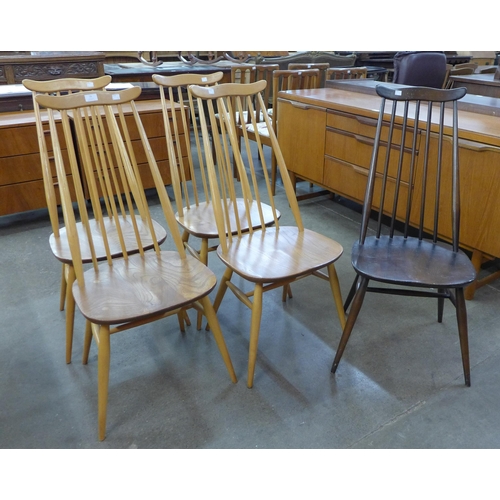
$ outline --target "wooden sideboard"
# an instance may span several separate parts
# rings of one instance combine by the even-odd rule
[[[0,216],[30,210],[45,208],[46,204],[37,136],[35,118],[33,110],[13,113],[0,113]],[[171,184],[170,170],[166,145],[161,105],[160,100],[146,100],[135,103],[140,115],[165,184]],[[141,171],[144,188],[153,188],[154,184],[144,154],[138,150],[137,158]],[[131,130],[131,140],[137,140],[138,132]],[[187,156],[187,152],[183,151],[183,156]],[[54,183],[56,181],[54,169]]]
[[[278,97],[278,137],[287,166],[293,178],[298,177],[359,203],[363,202],[369,164],[373,145],[380,100],[376,95],[333,88],[279,92]],[[478,271],[484,259],[500,258],[500,233],[497,226],[500,219],[500,120],[499,109],[488,115],[469,111],[459,111],[459,126],[461,182],[461,244],[463,248],[472,252],[472,261]],[[450,237],[449,222],[443,220],[441,237],[446,240]],[[472,298],[476,287],[482,283],[475,283],[467,290],[467,297]]]
[[[16,84],[21,83],[23,79],[44,80],[49,80],[59,78],[77,77],[82,78],[91,78],[104,75],[103,63],[105,58],[105,52],[14,52],[7,54],[0,54],[0,84]]]

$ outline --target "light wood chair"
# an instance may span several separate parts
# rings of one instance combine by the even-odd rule
[[[273,111],[271,118],[272,131],[276,134],[278,125],[277,120],[277,108],[278,92],[285,90],[293,90],[318,88],[320,75],[319,69],[307,69],[305,70],[275,70],[273,73],[272,107]],[[275,156],[272,147],[273,142],[271,138],[271,133],[265,120],[245,122],[246,133],[249,139],[256,142],[258,136],[260,142],[266,146],[271,147],[271,182],[273,195],[275,194],[277,175],[277,165]],[[256,99],[254,106],[258,110],[260,99]],[[242,124],[241,119],[238,124],[241,130]],[[243,136],[240,129],[238,135]],[[241,104],[245,106],[246,102]],[[264,163],[263,157],[261,160]]]
[[[468,256],[459,249],[460,201],[458,150],[458,102],[467,93],[464,88],[447,90],[423,87],[391,88],[380,85],[376,87],[378,95],[382,98],[372,157],[368,175],[359,240],[353,244],[351,255],[352,263],[356,276],[345,304],[346,310],[350,307],[347,321],[333,363],[332,372],[336,371],[361,308],[366,292],[409,296],[437,298],[438,322],[442,322],[445,299],[449,299],[456,311],[465,383],[470,386],[470,376],[467,321],[464,288],[475,280],[476,272]],[[441,227],[446,227],[443,233],[452,235],[451,244],[439,241]],[[370,216],[375,211],[379,213],[376,224],[369,229]],[[444,134],[444,129],[452,127],[452,137]],[[383,327],[390,328],[390,320]]]
[[[56,171],[61,193],[61,201],[76,280],[72,287],[76,304],[87,321],[85,336],[83,363],[87,363],[92,336],[96,339],[98,350],[98,436],[101,441],[105,436],[110,363],[110,335],[175,314],[181,314],[184,308],[192,306],[203,312],[206,316],[232,381],[237,381],[214,309],[208,295],[216,285],[216,276],[197,259],[186,254],[174,214],[159,171],[134,102],[140,94],[140,88],[133,87],[119,92],[103,91],[87,92],[66,96],[37,95],[36,99],[39,105],[48,109],[50,134],[54,150]],[[146,156],[175,248],[171,251],[161,251],[148,207],[135,156],[139,150]],[[116,193],[102,200],[99,185],[93,174],[97,157],[104,154],[105,143],[110,145],[105,154],[116,168],[102,171],[106,189]],[[80,175],[81,169],[89,179],[90,201],[86,200],[80,183],[71,181]],[[133,228],[132,237],[123,232],[119,214],[123,209],[118,205],[123,205],[127,212],[127,222]],[[96,220],[101,232],[100,241],[95,240],[89,213],[99,214]],[[91,267],[85,271],[82,248],[86,248],[91,256]],[[126,241],[129,237],[134,239],[139,252],[130,255]],[[142,148],[136,143],[133,147],[130,137],[133,128],[139,135]],[[114,258],[113,241],[119,241],[122,258]],[[144,252],[144,240],[153,242],[154,250]],[[70,157],[65,159],[60,149],[65,141]],[[97,259],[102,246],[107,258],[100,264]],[[76,147],[82,150],[82,164],[76,161]],[[132,108],[132,116],[125,117],[124,106]],[[62,127],[56,124],[56,112],[61,115]],[[89,114],[95,118],[93,127],[89,126]],[[71,194],[74,188],[77,201],[75,207]],[[103,147],[94,152],[92,145],[97,143]],[[81,226],[77,226],[77,217],[82,220]],[[70,113],[74,124],[73,131],[70,121]],[[173,143],[169,140],[168,147],[173,148]],[[67,168],[72,174],[67,177]],[[116,232],[117,238],[109,232]]]
[[[75,276],[66,228],[60,226],[58,210],[59,195],[55,180],[54,158],[49,156],[47,139],[50,135],[36,99],[36,95],[67,94],[84,91],[104,89],[111,81],[111,76],[104,76],[93,79],[82,79],[70,78],[45,81],[23,80],[23,85],[32,92],[35,117],[42,169],[43,181],[49,216],[53,232],[49,239],[50,248],[57,259],[62,262],[62,270],[60,300],[60,310],[66,309],[66,362],[71,363],[73,337],[73,330],[75,310],[75,304],[72,293],[72,286]],[[166,239],[166,232],[160,225],[155,222],[155,234],[160,244]],[[128,244],[127,250],[130,254],[139,251],[135,239],[127,237],[126,240]],[[133,229],[128,223],[127,218],[122,214],[121,222],[126,235],[132,234]],[[112,240],[113,257],[121,256],[121,250],[118,241]],[[97,222],[93,219],[90,226],[94,232],[93,237],[99,239],[100,228]],[[91,262],[91,257],[87,250],[82,248],[84,263]],[[105,249],[99,249],[96,258],[103,261],[106,257]],[[153,240],[143,239],[144,248],[149,249],[153,247]],[[86,186],[88,180],[84,177],[79,177],[82,182],[82,186]],[[77,227],[80,233],[83,229],[80,222]]]
[[[214,211],[209,192],[206,166],[198,122],[199,112],[196,102],[186,88],[190,85],[212,86],[221,80],[223,73],[220,72],[208,75],[188,74],[171,76],[153,75],[152,79],[159,86],[162,105],[166,137],[175,136],[177,157],[169,158],[170,168],[175,168],[170,177],[178,181],[172,183],[177,210],[176,218],[182,230],[182,239],[187,250],[208,266],[208,253],[214,251],[218,245],[210,246],[210,242],[219,238]],[[261,203],[260,207],[265,225],[274,225],[274,213],[269,205]],[[238,213],[244,214],[246,207],[243,199],[237,199]],[[181,122],[178,122],[178,114],[173,111],[176,104],[181,104]],[[199,238],[200,248],[193,248],[190,237]],[[242,217],[242,231],[247,231],[246,218]],[[189,164],[184,164],[183,156],[186,149]],[[260,227],[260,220],[255,216],[251,219],[257,222],[255,228]],[[197,328],[201,329],[201,316],[198,315]],[[282,300],[291,295],[291,291],[287,289]],[[252,212],[259,210],[255,202],[251,208]],[[236,231],[236,223],[233,219],[231,231]],[[185,133],[186,130],[191,130],[191,133]]]
[[[349,67],[347,68],[330,68],[326,70],[326,80],[353,79],[360,79],[367,78],[367,67]]]
[[[314,69],[318,69],[320,73],[319,76],[318,87],[321,88],[325,87],[325,83],[327,79],[327,72],[330,67],[330,63],[288,63],[288,70],[299,70]]]
[[[452,65],[449,69],[447,76],[445,88],[453,88],[453,81],[450,77],[462,75],[469,75],[474,74],[478,66],[478,63],[464,63],[460,64]]]
[[[197,99],[200,110],[206,102],[208,113],[202,112],[200,118],[204,148],[207,153],[207,164],[212,197],[220,241],[217,253],[226,267],[213,306],[218,309],[228,288],[252,311],[248,371],[248,388],[253,386],[263,302],[263,293],[305,277],[313,275],[326,279],[329,283],[341,324],[345,323],[340,289],[334,263],[343,253],[341,245],[327,237],[307,229],[303,225],[294,191],[269,117],[261,93],[267,84],[263,81],[252,84],[222,84],[212,88],[191,85],[190,90]],[[234,118],[235,112],[242,112],[244,100],[250,116],[255,117],[254,101],[263,109],[265,122],[270,130],[270,140],[284,184],[288,203],[295,225],[281,225],[279,221],[263,152],[263,143],[260,136],[256,136],[257,147],[263,162],[264,179],[259,179],[251,153],[249,132],[244,128],[241,148]],[[275,224],[267,228],[261,211],[251,211],[250,206],[256,202],[259,208],[261,200],[269,203],[274,213]],[[221,135],[215,138],[216,159],[211,154],[209,127],[214,124],[216,111],[220,116]],[[234,273],[253,286],[253,290],[245,291],[230,280]],[[241,182],[235,181],[230,163],[230,154],[234,154]],[[247,207],[244,213],[239,212],[237,198],[244,197]],[[233,232],[233,217],[237,222],[237,232]],[[254,117],[252,125],[256,128],[256,121]],[[243,226],[250,228],[244,233]],[[326,267],[327,274],[320,271]],[[261,227],[257,230],[253,229],[256,225]]]

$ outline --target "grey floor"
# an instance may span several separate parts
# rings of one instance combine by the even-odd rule
[[[436,323],[436,303],[425,299],[369,295],[336,374],[332,376],[330,369],[341,332],[327,283],[310,277],[293,285],[293,298],[283,304],[280,289],[266,294],[254,387],[246,388],[249,311],[228,292],[218,314],[239,382],[232,385],[210,333],[191,326],[181,335],[175,317],[113,336],[107,433],[105,442],[97,441],[97,359],[94,345],[88,365],[81,365],[84,320],[77,311],[72,364],[64,363],[64,313],[58,310],[60,266],[47,247],[50,227],[46,210],[0,217],[0,343],[0,449],[142,448],[183,449],[383,449],[500,448],[500,371],[499,282],[481,288],[468,304],[472,386],[465,388],[453,306],[446,304],[443,324]],[[345,297],[354,276],[350,262],[350,248],[358,232],[359,214],[348,205],[322,196],[300,204],[305,226],[338,240],[346,250],[336,265]],[[210,266],[220,276],[223,270],[216,254],[210,254]],[[276,199],[283,212],[288,208],[279,186]],[[156,220],[163,220],[153,197],[151,203]]]

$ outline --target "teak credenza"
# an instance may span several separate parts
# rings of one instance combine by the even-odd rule
[[[380,98],[376,95],[334,88],[288,91],[280,92],[278,98],[278,137],[287,166],[292,178],[298,177],[359,203],[363,201],[380,102]],[[497,116],[467,111],[459,111],[459,125],[461,184],[461,244],[463,248],[472,252],[472,261],[478,271],[485,259],[500,258],[500,232],[498,226],[500,219],[500,117],[494,112]],[[472,298],[476,289],[499,276],[495,274],[473,284],[466,291],[467,298]],[[443,217],[440,236],[445,240],[450,236],[450,218]],[[421,180],[417,177],[411,180],[407,178],[408,188]],[[432,154],[438,154],[431,144]]]
[[[0,216],[30,210],[45,208],[46,204],[36,127],[34,111],[23,111],[12,113],[0,113]],[[136,106],[140,115],[153,152],[163,178],[165,185],[171,184],[170,170],[166,145],[161,104],[161,100],[145,100],[136,102]],[[144,189],[153,188],[154,184],[146,158],[142,150],[136,150],[137,159],[141,173]],[[138,130],[130,129],[132,142],[139,141]],[[187,151],[183,151],[183,156],[187,158]],[[55,167],[54,167],[54,181],[56,184]],[[51,147],[48,143],[49,157]],[[125,115],[132,113],[130,109]]]

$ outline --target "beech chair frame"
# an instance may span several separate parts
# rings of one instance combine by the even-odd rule
[[[311,275],[321,278],[329,283],[341,325],[346,324],[339,283],[334,263],[342,254],[343,250],[340,244],[304,227],[291,181],[261,94],[266,84],[265,80],[251,84],[222,84],[209,89],[191,85],[190,90],[197,99],[199,109],[204,148],[207,153],[209,181],[220,240],[217,254],[226,266],[213,306],[217,311],[228,288],[238,299],[252,311],[247,382],[248,388],[253,386],[263,303],[263,293],[279,287],[288,286],[293,282]],[[256,127],[254,101],[264,110],[263,117],[270,131],[271,144],[276,156],[278,168],[283,179],[287,199],[295,225],[280,225],[278,218],[271,183],[262,150],[264,145],[260,137],[256,137],[257,147],[263,162],[263,180],[259,179],[252,156],[250,145],[251,139],[247,129],[243,128],[242,146],[234,117],[246,107]],[[235,201],[240,192],[248,206],[255,200],[258,204],[266,197],[275,214],[275,224],[269,227],[264,224],[262,210],[256,214],[248,209],[237,217],[237,231],[228,230],[231,225],[231,210],[237,209]],[[212,158],[209,129],[217,122],[216,114],[219,120],[220,134],[215,142],[216,158]],[[254,288],[247,292],[230,280],[234,272]],[[243,232],[240,220],[248,217],[259,217],[260,229],[253,229],[257,225],[250,220],[245,223],[249,231]],[[230,163],[230,154],[234,155],[240,181],[236,183]],[[207,113],[203,112],[206,103]]]
[[[168,195],[134,101],[140,94],[141,88],[133,87],[119,92],[84,92],[68,96],[36,96],[37,102],[47,109],[63,212],[76,278],[72,288],[76,303],[86,320],[83,363],[87,364],[92,338],[96,341],[98,349],[98,435],[100,440],[105,439],[110,363],[110,335],[176,314],[181,316],[186,307],[194,307],[206,316],[231,379],[235,383],[236,377],[209,294],[216,285],[216,275],[197,259],[186,253]],[[124,114],[124,105],[129,106],[158,194],[175,250],[161,251],[140,178],[140,172],[135,156],[127,121]],[[103,217],[97,217],[106,251],[106,260],[99,263],[88,212],[99,213],[104,210],[114,222],[114,229],[118,234],[122,257],[114,258]],[[66,174],[66,163],[61,152],[60,143],[64,139],[69,149],[69,167],[73,176],[79,176],[80,167],[86,172],[90,185],[90,203],[86,200],[80,182],[74,181],[77,201],[74,207]],[[102,172],[107,189],[115,194],[104,199],[92,174],[96,152],[89,145],[99,143],[98,152],[118,168]],[[139,253],[127,253],[126,236],[119,222],[120,204],[125,206]],[[91,267],[85,271],[81,248],[89,247],[91,255]],[[153,242],[153,251],[144,251],[142,228],[147,228],[146,237]],[[80,166],[76,159],[76,145],[82,149],[83,162]],[[62,120],[62,135],[56,125],[55,113],[59,113]],[[84,232],[78,232],[76,224],[77,214],[81,219]],[[88,118],[89,113],[94,115],[96,127],[90,128]],[[109,151],[104,155],[104,144],[111,144]],[[173,150],[173,141],[168,141],[168,147]],[[87,244],[82,247],[82,238],[87,238]],[[70,113],[75,127],[70,126]]]
[[[58,207],[59,202],[54,182],[55,171],[52,167],[54,159],[48,155],[47,138],[51,131],[44,128],[44,121],[36,96],[41,95],[59,95],[94,90],[102,90],[111,83],[111,77],[107,75],[92,79],[67,78],[45,81],[40,81],[25,79],[22,83],[32,93],[41,163],[44,188],[49,216],[53,233],[48,240],[54,256],[62,263],[60,294],[60,311],[66,309],[66,363],[70,363],[72,357],[73,335],[75,311],[75,303],[72,292],[72,285],[75,280],[75,276],[66,228],[60,227]],[[167,236],[166,231],[154,221],[156,238],[160,244],[164,242]],[[129,245],[126,250],[130,253],[138,252],[135,239],[125,238]],[[93,235],[99,239],[100,228],[94,220],[90,226],[97,232]],[[106,258],[105,250],[100,248],[96,257],[99,261]],[[121,251],[115,241],[112,246],[117,250],[113,257],[121,257]],[[127,235],[132,229],[122,217],[123,225]],[[144,240],[145,248],[149,249],[153,247],[153,242]],[[85,263],[91,262],[91,256],[87,253],[84,258]],[[87,184],[87,180],[84,175],[81,179],[82,185]],[[80,231],[82,224],[78,224]],[[74,153],[78,154],[80,150]]]

